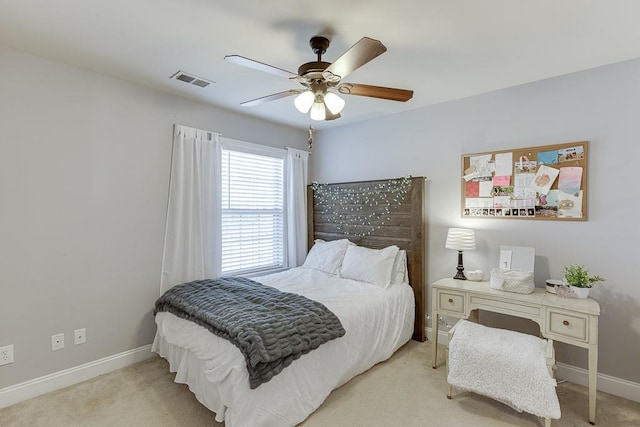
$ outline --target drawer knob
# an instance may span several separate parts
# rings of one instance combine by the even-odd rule
[[[571,323],[567,320],[564,320],[563,323],[563,325],[567,326]]]
[[[453,299],[451,298],[449,298],[448,301],[449,303],[453,303]]]

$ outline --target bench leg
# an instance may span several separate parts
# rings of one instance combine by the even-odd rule
[[[548,371],[551,377],[555,379],[555,358],[554,343],[552,339],[547,339],[547,343],[546,362]],[[545,417],[545,427],[551,427],[551,419]]]
[[[448,379],[449,373],[449,346],[448,344],[445,348],[445,362],[447,379]],[[452,399],[453,386],[450,384],[448,384],[447,398]],[[457,323],[450,330],[448,334],[449,336],[449,343],[453,337],[454,334],[456,329]]]

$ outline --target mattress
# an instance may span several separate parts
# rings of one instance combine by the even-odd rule
[[[157,331],[152,349],[169,362],[170,370],[176,373],[175,382],[187,384],[198,400],[215,414],[215,419],[229,427],[272,427],[293,426],[299,424],[321,405],[331,391],[378,363],[387,359],[412,337],[414,320],[414,298],[411,286],[404,284],[397,284],[385,289],[367,283],[335,277],[314,269],[300,267],[254,279],[266,285],[275,287],[283,291],[296,293],[320,302],[338,316],[346,331],[344,336],[326,343],[297,360],[268,382],[253,390],[249,388],[248,373],[243,355],[233,344],[212,334],[203,327],[165,312],[156,314]]]

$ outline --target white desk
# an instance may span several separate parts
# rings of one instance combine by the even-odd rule
[[[521,294],[490,289],[489,282],[474,282],[448,278],[439,280],[432,284],[432,308],[433,368],[436,368],[437,353],[438,323],[439,315],[467,319],[476,310],[484,310],[529,319],[537,323],[540,327],[541,335],[546,338],[589,349],[589,422],[595,425],[598,339],[598,318],[600,311],[599,305],[595,300],[562,298],[548,292],[541,288],[536,288],[532,294]]]

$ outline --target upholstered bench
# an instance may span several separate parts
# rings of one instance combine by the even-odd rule
[[[492,328],[461,319],[449,332],[450,339],[447,358],[447,368],[449,388],[447,396],[451,400],[453,387],[487,396],[504,403],[519,411],[524,411],[545,418],[545,426],[549,427],[552,419],[559,419],[561,414],[556,391],[556,382],[552,375],[555,359],[552,341],[513,331]]]

